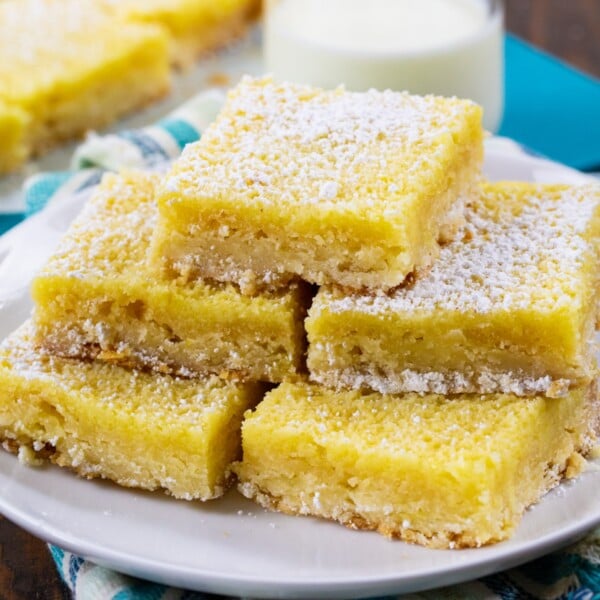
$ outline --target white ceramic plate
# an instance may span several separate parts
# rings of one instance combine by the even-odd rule
[[[235,595],[278,598],[349,598],[415,591],[478,577],[527,561],[578,538],[600,522],[600,463],[593,464],[581,477],[554,490],[525,515],[513,539],[490,547],[470,550],[437,551],[388,540],[372,532],[353,532],[333,523],[307,518],[287,517],[262,510],[232,491],[224,499],[206,504],[178,502],[161,495],[121,489],[109,483],[84,481],[55,467],[33,469],[21,465],[13,456],[0,452],[0,509],[4,515],[34,534],[98,563],[130,574],[191,589]],[[18,326],[31,309],[26,289],[30,278],[76,210],[80,200],[53,205],[0,240],[0,338]],[[581,174],[548,162],[517,154],[510,143],[490,139],[486,169],[489,178],[576,182],[586,180]]]

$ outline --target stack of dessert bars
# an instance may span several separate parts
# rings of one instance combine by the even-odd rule
[[[482,182],[481,110],[469,101],[386,92],[351,93],[245,78],[229,95],[221,114],[198,143],[188,145],[166,176],[134,173],[107,176],[33,284],[34,317],[3,343],[0,358],[0,431],[5,447],[32,462],[46,457],[87,477],[105,477],[127,486],[165,490],[177,498],[206,500],[220,496],[230,483],[265,507],[293,514],[314,515],[431,547],[479,546],[508,538],[526,509],[564,477],[577,476],[595,442],[599,417],[594,341],[599,293],[600,187]]]

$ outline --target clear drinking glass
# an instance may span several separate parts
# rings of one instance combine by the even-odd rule
[[[484,127],[493,132],[498,131],[503,111],[504,83],[503,45],[503,6],[501,0],[266,0],[264,43],[266,67],[277,79],[300,82],[330,88],[343,84],[349,89],[361,91],[370,88],[404,90],[419,94],[431,93],[472,99],[484,107]]]

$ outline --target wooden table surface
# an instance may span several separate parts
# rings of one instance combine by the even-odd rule
[[[600,0],[506,0],[506,26],[508,30],[560,57],[580,69],[600,78]],[[66,600],[71,595],[58,578],[45,543],[35,538],[0,516],[0,600]]]

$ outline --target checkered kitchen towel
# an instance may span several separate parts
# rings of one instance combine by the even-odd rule
[[[26,188],[27,207],[29,214],[39,211],[50,201],[59,201],[62,196],[87,189],[97,184],[105,170],[115,170],[122,167],[155,168],[178,155],[183,145],[200,137],[202,129],[213,119],[223,100],[221,92],[209,92],[200,95],[157,125],[137,131],[88,139],[75,154],[71,172],[38,174],[28,182]],[[563,600],[600,600],[600,528],[579,543],[514,569],[474,581],[445,588],[404,596],[405,600],[509,600],[528,599]],[[50,550],[62,578],[77,600],[188,600],[217,599],[214,595],[184,591],[149,582],[139,580],[99,566],[51,545]],[[508,152],[519,153],[524,151],[512,141],[497,138],[488,142]]]
[[[62,172],[40,173],[28,179],[25,185],[25,211],[27,217],[40,210],[50,199],[79,192],[98,184],[104,172],[108,170],[115,171],[122,169],[159,169],[178,156],[186,144],[198,140],[203,130],[214,120],[224,101],[224,93],[216,89],[212,89],[199,94],[156,124],[137,130],[128,130],[118,133],[101,136],[93,134],[75,151],[70,170]]]

